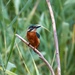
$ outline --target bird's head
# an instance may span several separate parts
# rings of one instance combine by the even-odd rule
[[[30,27],[29,25],[28,32],[37,31],[35,30],[42,26],[39,25],[31,25]]]

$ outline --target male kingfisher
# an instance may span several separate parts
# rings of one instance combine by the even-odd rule
[[[30,44],[35,48],[37,49],[40,43],[40,38],[39,40],[40,36],[36,31],[39,27],[42,27],[38,25],[32,25],[30,26],[29,27],[27,31],[27,38],[29,42],[29,44]]]

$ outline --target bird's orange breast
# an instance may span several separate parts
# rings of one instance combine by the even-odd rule
[[[27,38],[29,42],[33,47],[38,48],[38,47],[40,43],[40,41],[36,34],[36,32],[27,32]]]

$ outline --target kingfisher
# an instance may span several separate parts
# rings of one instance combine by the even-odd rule
[[[38,25],[32,25],[30,26],[29,27],[27,31],[27,35],[26,35],[29,42],[29,44],[30,44],[35,48],[37,49],[40,43],[40,35],[35,31],[42,26]]]

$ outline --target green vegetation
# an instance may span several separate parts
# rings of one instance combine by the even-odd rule
[[[15,36],[16,33],[20,35],[24,38],[26,39],[26,31],[30,24],[40,24],[46,28],[47,29],[41,28],[37,30],[40,35],[40,40],[41,42],[39,48],[40,51],[49,62],[52,66],[56,74],[57,68],[56,70],[57,66],[55,57],[55,53],[54,38],[53,33],[52,24],[48,8],[47,4],[45,0],[0,0],[0,75],[51,75],[47,67],[44,63],[33,50],[32,50],[21,41]],[[64,75],[75,75],[75,0],[50,0],[53,10],[56,22],[57,31],[59,44],[61,67],[61,74]],[[48,30],[50,31],[47,31]]]

